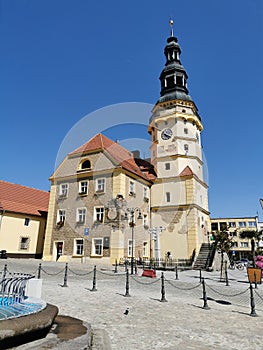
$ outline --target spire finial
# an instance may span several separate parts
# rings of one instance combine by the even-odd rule
[[[170,17],[169,23],[170,25],[170,36],[173,37],[174,36],[173,29],[173,24],[174,22],[172,18]]]

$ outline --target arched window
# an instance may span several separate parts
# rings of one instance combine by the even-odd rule
[[[91,162],[89,160],[85,160],[81,165],[81,169],[90,169],[91,167]]]

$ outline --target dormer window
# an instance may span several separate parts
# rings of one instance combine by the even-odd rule
[[[81,169],[83,170],[86,169],[90,169],[91,168],[91,164],[90,160],[86,159],[88,160],[83,161],[81,165]]]

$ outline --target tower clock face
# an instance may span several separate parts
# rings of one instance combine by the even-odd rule
[[[163,140],[167,140],[171,138],[173,133],[172,134],[172,130],[170,129],[164,129],[161,134],[161,136]]]

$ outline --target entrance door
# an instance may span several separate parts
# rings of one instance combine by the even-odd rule
[[[63,252],[63,242],[56,242],[56,261],[59,259]]]

